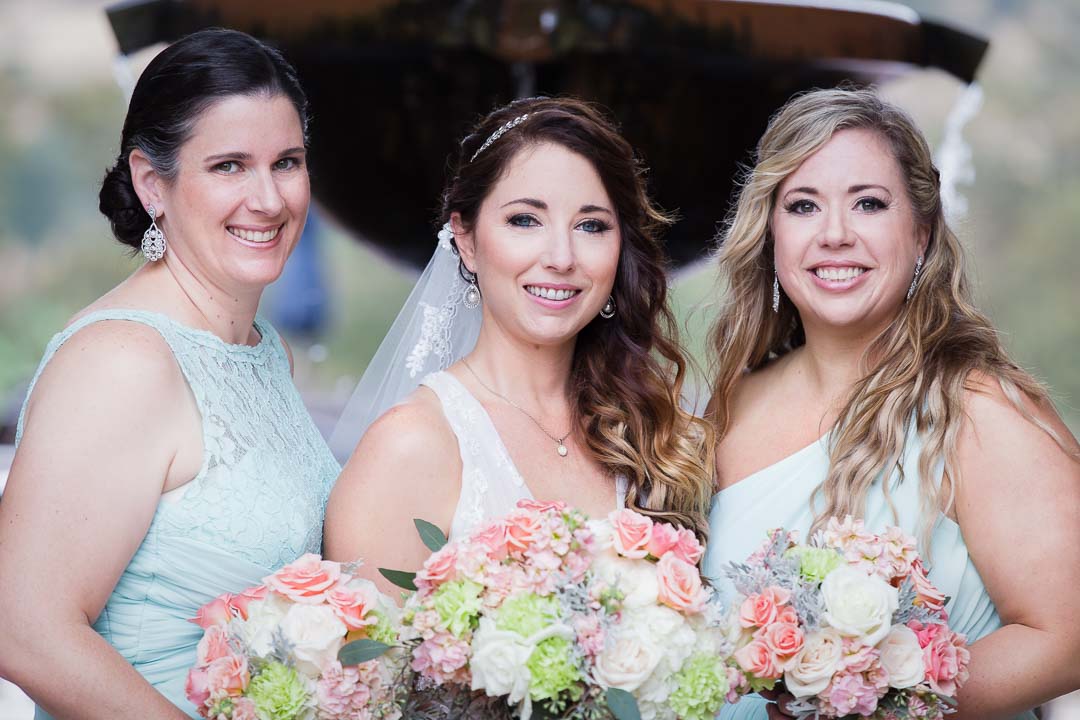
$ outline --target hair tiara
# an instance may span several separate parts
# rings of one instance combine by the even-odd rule
[[[469,161],[469,163],[473,162],[480,154],[501,137],[505,133],[521,124],[529,117],[529,113],[525,113],[507,122],[492,133],[472,156]]]

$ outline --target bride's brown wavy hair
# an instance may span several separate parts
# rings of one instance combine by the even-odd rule
[[[467,230],[472,230],[482,202],[520,151],[545,143],[556,143],[585,158],[593,165],[615,207],[622,241],[613,293],[617,314],[611,319],[596,318],[578,334],[571,372],[571,399],[575,426],[595,459],[613,476],[624,476],[628,482],[627,508],[692,529],[703,539],[707,534],[706,512],[713,488],[712,433],[708,424],[682,409],[679,402],[688,364],[678,342],[677,327],[667,301],[667,257],[659,241],[663,230],[673,221],[648,198],[644,168],[630,145],[598,108],[579,100],[567,98],[531,98],[513,102],[485,116],[464,140],[443,197],[440,225],[457,212]],[[475,155],[487,138],[508,122],[527,113],[528,117]]]
[[[977,377],[996,381],[1014,406],[1065,448],[1056,432],[1025,409],[1021,392],[1040,402],[1049,402],[1043,387],[1009,358],[989,320],[973,306],[962,246],[946,222],[941,201],[939,175],[924,137],[907,114],[878,97],[872,90],[844,89],[815,90],[791,99],[772,119],[757,148],[754,167],[745,174],[736,206],[725,223],[717,258],[725,300],[711,335],[715,367],[713,395],[705,414],[722,440],[730,424],[730,399],[740,376],[805,343],[803,326],[794,306],[783,297],[777,314],[772,309],[774,258],[770,222],[780,184],[840,129],[869,129],[885,140],[901,170],[919,227],[930,230],[923,267],[912,297],[899,310],[895,320],[874,339],[863,356],[863,375],[853,386],[829,438],[830,468],[814,499],[824,496],[824,509],[815,515],[815,531],[830,516],[862,516],[869,487],[882,472],[899,467],[910,422],[924,439],[918,466],[923,506],[923,541],[928,541],[933,511],[947,512],[952,508],[958,475],[956,449],[958,433],[964,418],[963,395]],[[935,483],[933,470],[941,462],[946,469],[940,483]],[[887,482],[882,487],[890,504]]]

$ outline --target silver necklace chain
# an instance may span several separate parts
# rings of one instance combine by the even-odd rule
[[[557,444],[556,453],[561,457],[566,457],[569,453],[564,441],[568,438],[572,431],[569,431],[561,437],[552,434],[531,414],[519,405],[504,395],[498,392],[486,384],[472,368],[463,357],[461,362],[483,388],[492,394],[498,397],[530,419],[547,437]]]

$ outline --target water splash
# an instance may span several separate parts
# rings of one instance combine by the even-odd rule
[[[935,156],[935,162],[940,172],[941,196],[947,220],[951,223],[963,218],[967,214],[968,206],[967,198],[959,191],[959,185],[972,185],[976,176],[971,147],[963,137],[963,129],[975,116],[982,107],[983,99],[983,91],[979,83],[972,83],[963,89],[946,118],[944,136]]]

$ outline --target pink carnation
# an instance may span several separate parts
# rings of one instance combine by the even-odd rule
[[[232,655],[233,651],[229,643],[228,631],[224,625],[213,625],[207,629],[197,646],[197,667],[204,668],[220,658]]]
[[[255,704],[251,699],[244,697],[234,698],[232,716],[231,720],[260,720],[256,708]]]
[[[419,645],[413,655],[412,668],[426,677],[438,683],[467,683],[468,679],[466,668],[469,658],[470,648],[468,642],[457,638],[445,631],[438,631]]]
[[[863,716],[871,716],[877,708],[878,698],[878,692],[876,688],[865,681],[861,674],[844,672],[834,676],[830,684],[821,695],[823,700],[822,709],[836,716],[844,716],[852,713]]]
[[[420,571],[416,574],[415,583],[419,591],[427,591],[453,579],[457,555],[457,545],[452,543],[446,545],[429,557]]]
[[[341,575],[340,563],[322,560],[317,554],[307,553],[264,579],[265,584],[271,589],[298,603],[307,604],[319,604],[323,602],[327,591],[336,585]]]
[[[327,720],[355,720],[368,717],[367,707],[373,696],[372,690],[381,686],[381,679],[378,673],[377,662],[373,661],[356,666],[344,667],[336,660],[324,668],[316,686],[316,698],[320,718]]]
[[[250,677],[246,657],[235,655],[230,655],[217,659],[208,665],[206,679],[210,697],[216,699],[227,696],[232,697],[240,696],[247,687]]]
[[[185,695],[189,701],[199,709],[201,714],[203,713],[205,706],[210,697],[210,691],[208,683],[207,672],[206,668],[194,668],[188,672],[185,687]]]

